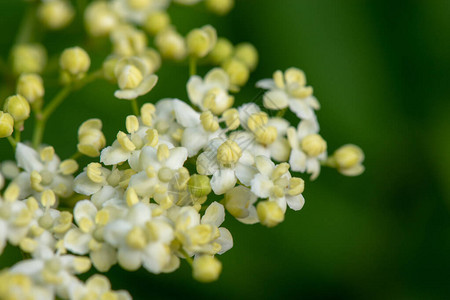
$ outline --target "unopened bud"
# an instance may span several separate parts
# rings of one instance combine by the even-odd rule
[[[222,268],[222,263],[216,258],[212,256],[206,255],[201,255],[203,256],[196,257],[193,262],[192,269],[193,267],[193,277],[197,280],[203,282],[211,282],[217,280],[221,272]]]
[[[254,70],[258,62],[258,53],[256,49],[252,44],[248,43],[242,43],[235,46],[235,52],[234,56],[239,60],[245,64],[250,70]]]
[[[171,21],[169,15],[164,11],[156,11],[149,14],[143,26],[146,31],[151,35],[155,35],[164,30],[169,26]]]
[[[233,8],[234,4],[234,0],[205,0],[205,3],[208,10],[219,15],[224,15],[226,14]]]
[[[66,71],[73,76],[81,75],[87,72],[90,66],[90,58],[86,51],[79,47],[74,47],[72,48],[68,48],[63,51],[60,57],[60,66],[62,70]]]
[[[15,95],[7,98],[5,102],[4,109],[7,112],[14,118],[15,122],[20,122],[25,120],[29,118],[30,112],[30,106],[26,99],[23,96],[19,95]]]
[[[53,30],[57,30],[62,28],[69,24],[72,20],[74,16],[74,10],[69,1],[61,0],[49,0],[41,3],[38,9],[38,16],[41,22],[48,28]]]
[[[191,176],[189,180],[188,181],[188,188],[190,193],[194,196],[198,198],[208,195],[211,191],[210,179],[207,176],[203,175],[196,174],[192,176]]]
[[[222,66],[225,71],[226,71],[230,78],[230,81],[232,85],[242,86],[248,81],[249,75],[249,70],[247,66],[239,60],[235,59],[228,59],[230,60],[225,61]]]
[[[199,29],[194,29],[187,34],[186,40],[188,51],[190,55],[197,57],[203,57],[207,55],[211,51],[215,45],[217,38],[216,30],[210,25],[207,25]]]
[[[8,113],[2,112],[4,111],[0,111],[0,138],[11,136],[14,130],[14,120],[12,116]]]
[[[12,51],[12,64],[13,70],[15,74],[30,73],[41,73],[45,66],[47,60],[47,56],[45,48],[39,44],[22,44],[14,47]]]
[[[231,56],[233,52],[233,46],[231,42],[228,39],[224,38],[218,38],[217,42],[212,50],[209,54],[209,58],[213,64],[219,65],[226,60],[231,57]]]

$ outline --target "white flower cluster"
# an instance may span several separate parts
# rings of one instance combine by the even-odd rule
[[[112,291],[107,277],[95,274],[84,283],[75,275],[87,272],[93,265],[98,272],[107,272],[115,263],[130,271],[143,268],[154,274],[174,272],[183,260],[191,265],[193,277],[202,282],[215,281],[219,276],[223,266],[217,257],[233,247],[233,236],[223,225],[227,212],[245,225],[259,223],[268,227],[276,226],[284,220],[287,207],[298,212],[304,205],[304,182],[299,173],[311,173],[311,179],[317,178],[323,165],[331,167],[348,176],[360,175],[364,170],[362,149],[354,145],[341,146],[331,157],[327,153],[327,143],[320,134],[315,111],[320,107],[301,70],[294,68],[275,72],[272,79],[259,80],[257,87],[265,89],[261,107],[252,102],[235,105],[236,94],[245,84],[258,62],[258,53],[250,43],[232,44],[209,25],[193,29],[183,37],[171,23],[167,10],[170,4],[195,5],[197,0],[113,0],[89,2],[84,12],[85,27],[91,38],[109,37],[111,48],[98,71],[90,72],[91,58],[80,46],[64,49],[59,60],[62,89],[51,101],[44,101],[45,91],[41,74],[46,66],[46,51],[43,45],[25,43],[12,47],[12,71],[17,75],[16,94],[7,98],[0,114],[0,138],[8,139],[15,151],[15,161],[0,162],[0,255],[8,243],[19,248],[28,258],[0,272],[0,299],[132,299],[126,291]],[[125,117],[125,129],[117,132],[115,140],[107,146],[101,119],[88,119],[78,129],[77,151],[71,158],[61,161],[54,148],[42,142],[45,126],[50,116],[71,92],[101,78],[117,85],[116,98],[129,100],[133,113]],[[191,75],[186,84],[188,99],[167,98],[138,105],[138,98],[147,95],[158,82],[156,73],[166,60],[173,60],[189,71]],[[48,0],[38,3],[38,18],[47,29],[58,30],[69,24],[75,14],[70,2],[65,0]],[[218,14],[226,14],[233,5],[233,0],[204,0],[205,7]],[[35,121],[32,142],[22,141],[21,134],[31,113]],[[197,75],[197,63],[212,66],[204,76]],[[83,155],[91,162],[79,168],[78,158]],[[157,49],[148,47],[150,37]]]

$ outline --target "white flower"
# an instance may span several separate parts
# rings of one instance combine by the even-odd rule
[[[99,271],[104,272],[108,271],[110,267],[117,262],[116,252],[114,248],[102,241],[103,239],[101,232],[106,224],[113,218],[113,213],[106,208],[99,211],[91,201],[87,200],[83,200],[76,203],[74,210],[74,216],[75,220],[78,225],[78,228],[73,228],[68,231],[64,237],[64,246],[70,251],[76,254],[81,255],[90,254],[90,258],[93,264]]]
[[[158,78],[156,75],[150,73],[147,65],[144,60],[138,57],[130,57],[126,58],[123,58],[117,62],[114,71],[120,89],[115,92],[114,96],[120,99],[124,99],[131,100],[146,94],[156,85]]]
[[[141,25],[145,22],[147,16],[152,12],[156,11],[165,10],[168,6],[170,2],[169,0],[112,0],[111,3],[113,10],[122,18],[126,21]]]
[[[289,162],[293,171],[306,172],[310,174],[312,180],[316,179],[320,172],[321,167],[320,162],[326,160],[327,156],[327,143],[318,133],[319,128],[315,121],[308,120],[304,120],[299,123],[297,130],[292,127],[288,128],[287,133],[288,139],[291,146],[291,152]]]
[[[2,253],[7,241],[14,245],[18,245],[27,234],[32,220],[32,215],[25,203],[26,202],[15,200],[17,201],[9,201],[3,200],[0,196],[0,254]]]
[[[283,212],[286,210],[286,203],[292,210],[300,210],[304,204],[304,199],[301,193],[303,192],[304,184],[303,180],[299,178],[292,178],[289,172],[289,164],[283,163],[276,165],[268,158],[263,156],[257,156],[255,159],[255,165],[259,172],[251,181],[251,191],[260,198],[267,198],[271,201],[275,201],[279,205]]]
[[[316,98],[312,95],[312,88],[306,85],[306,78],[303,72],[296,68],[289,68],[283,73],[280,71],[276,71],[273,76],[273,79],[265,79],[257,82],[256,86],[264,89],[268,89],[269,91],[265,93],[263,99],[265,108],[273,110],[281,110],[288,107],[293,112],[301,119],[311,119],[315,116],[314,111],[320,108],[320,105]]]
[[[139,158],[140,167],[139,170],[140,172],[132,176],[128,186],[134,188],[137,194],[144,197],[153,197],[157,194],[167,195],[170,182],[174,179],[177,172],[183,165],[187,158],[187,150],[183,147],[177,147],[170,149],[165,144],[161,144],[157,149],[147,146],[143,148]]]
[[[171,260],[171,252],[169,246],[173,239],[173,229],[169,223],[163,218],[158,218],[152,219],[152,212],[149,204],[141,203],[137,203],[128,210],[127,214],[124,218],[116,220],[108,224],[105,228],[104,237],[107,242],[118,249],[118,261],[121,266],[128,270],[137,270],[142,264],[149,272],[158,273],[164,271],[166,266],[170,264]]]
[[[18,143],[16,149],[16,159],[18,166],[24,170],[12,182],[17,183],[20,188],[20,194],[19,198],[25,198],[31,195],[39,197],[41,192],[48,189],[53,190],[56,195],[63,197],[69,197],[73,192],[73,176],[70,174],[66,174],[62,164],[58,156],[54,152],[52,147],[43,148],[39,153],[32,148],[22,143]]]
[[[187,84],[187,90],[190,101],[202,110],[209,110],[215,114],[219,115],[232,106],[234,102],[234,97],[229,95],[228,91],[230,87],[230,82],[227,74],[223,69],[215,68],[206,73],[204,80],[197,75],[191,76]]]
[[[87,279],[85,284],[79,282],[79,284],[74,284],[70,286],[70,299],[73,300],[96,299],[107,299],[128,300],[132,299],[130,295],[127,291],[111,291],[111,285],[107,277],[99,274],[96,274]]]
[[[198,156],[196,164],[198,173],[204,175],[212,175],[211,182],[211,187],[215,194],[220,195],[225,193],[229,190],[234,187],[238,178],[244,185],[249,185],[251,179],[253,175],[251,166],[253,163],[253,157],[239,142],[232,139],[224,140],[220,138],[216,138],[210,141],[205,151]]]
[[[245,224],[253,224],[259,222],[256,209],[254,205],[258,198],[249,188],[240,185],[230,190],[225,194],[224,205],[228,212],[233,215],[236,219]]]

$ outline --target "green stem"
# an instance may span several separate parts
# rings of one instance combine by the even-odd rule
[[[140,115],[139,108],[138,106],[137,99],[132,99],[131,102],[132,110],[135,115],[138,116]]]
[[[17,123],[16,123],[14,127],[15,127],[15,142],[16,144],[20,142],[21,136],[21,131],[23,126],[23,122],[19,122]]]
[[[76,160],[82,156],[82,152],[81,154],[78,150],[77,152],[73,154],[70,158],[71,159]]]
[[[190,56],[189,59],[189,72],[190,76],[196,75],[196,70],[197,58],[194,56]]]
[[[37,14],[37,2],[28,5],[24,18],[22,20],[16,39],[15,44],[19,44],[26,43],[30,42],[33,35],[33,31],[35,27],[35,23]]]
[[[7,137],[7,138],[14,150],[17,144],[15,140],[15,139],[10,136]]]
[[[103,76],[102,70],[98,70],[86,76],[82,79],[70,85],[66,86],[58,92],[58,93],[49,103],[44,109],[41,114],[36,114],[36,122],[34,130],[33,139],[32,145],[36,150],[42,141],[43,136],[47,120],[51,115],[67,97],[72,91],[80,89],[87,84]]]
[[[193,260],[187,253],[183,248],[180,248],[179,250],[181,254],[185,257],[186,261],[188,262],[191,267],[192,267],[193,261]]]
[[[287,108],[285,108],[277,112],[276,117],[281,118],[284,116],[287,110]]]

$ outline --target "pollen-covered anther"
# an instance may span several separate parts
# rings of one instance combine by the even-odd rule
[[[33,251],[38,247],[38,242],[28,237],[26,237],[20,241],[19,246],[21,250],[27,253],[35,252]]]
[[[170,157],[170,152],[168,146],[166,144],[162,144],[158,146],[157,151],[157,157],[158,161],[162,162],[163,161]]]
[[[33,170],[30,175],[30,184],[33,190],[38,191],[36,192],[41,192],[45,189],[44,188],[41,183],[42,181],[42,177],[40,173],[38,171],[34,170]]]
[[[136,147],[132,141],[130,139],[124,132],[120,131],[119,131],[117,135],[117,139],[122,148],[123,149],[127,151],[133,151],[137,148]]]
[[[53,228],[52,227],[53,232],[57,233],[59,234],[64,233],[70,229],[72,225],[73,216],[70,212],[64,211],[65,212],[61,212],[60,216],[54,221]]]
[[[126,126],[127,132],[131,134],[137,131],[138,131],[139,127],[139,122],[137,117],[133,115],[128,115],[126,119]]]
[[[325,152],[327,148],[327,144],[326,142],[320,135],[316,134],[310,134],[303,139],[301,143],[301,146],[303,150],[308,156],[315,157]]]
[[[159,141],[159,135],[157,130],[155,129],[148,129],[146,132],[147,144],[146,144],[147,146],[156,147]]]
[[[231,140],[226,140],[222,145],[221,144],[217,150],[217,159],[222,165],[227,166],[235,164],[239,160],[242,155],[242,150],[237,143]]]
[[[80,256],[81,257],[75,257],[74,260],[73,266],[76,272],[79,273],[84,273],[88,271],[91,267],[91,262],[89,258]]]
[[[257,112],[259,113],[252,114],[248,119],[247,124],[250,130],[254,132],[255,132],[258,130],[260,130],[265,127],[265,126],[268,122],[268,117],[267,113],[263,112]]]
[[[205,111],[200,115],[200,119],[203,127],[206,131],[214,132],[219,129],[219,124],[216,117],[213,115],[211,111]]]
[[[288,92],[295,97],[300,98],[305,98],[311,96],[313,93],[313,88],[310,86],[295,86],[292,88],[288,88]]]
[[[96,224],[104,226],[105,225],[109,222],[110,216],[109,212],[106,210],[101,210],[97,212],[95,218],[95,222]]]
[[[146,239],[146,235],[143,229],[139,227],[133,227],[128,233],[126,237],[126,242],[129,247],[136,249],[142,249],[146,246],[147,242]]]
[[[105,179],[102,174],[102,170],[101,169],[102,167],[100,163],[91,163],[87,166],[87,170],[86,172],[87,176],[92,182],[97,183],[102,183]]]
[[[126,192],[126,202],[129,207],[131,207],[136,204],[139,203],[139,198],[134,188],[130,187],[129,187]]]
[[[226,126],[227,126],[229,130],[234,130],[238,128],[240,124],[239,113],[237,109],[232,108],[227,110],[222,114],[222,118],[225,120]]]
[[[284,194],[284,190],[283,187],[276,185],[273,186],[271,191],[273,195],[277,198],[279,198],[283,197],[285,193]]]
[[[276,202],[268,201],[263,201],[258,203],[257,207],[257,211],[258,217],[261,223],[262,224],[268,227],[273,227],[277,225],[283,221],[284,219],[284,214],[283,212]]]
[[[296,177],[292,177],[289,182],[289,187],[287,193],[288,195],[292,196],[296,196],[304,192],[304,180],[300,178]]]
[[[275,180],[279,178],[288,172],[289,170],[290,165],[288,163],[284,162],[277,165],[274,170],[271,177]]]
[[[274,72],[273,77],[274,82],[277,87],[281,89],[284,89],[285,85],[283,72],[279,70],[278,70]]]
[[[56,202],[56,197],[55,193],[51,190],[44,190],[41,196],[41,202],[43,206],[48,207],[53,206]]]
[[[152,120],[154,112],[155,114],[156,109],[154,105],[150,103],[147,103],[143,105],[140,110],[141,115],[141,119],[144,125],[149,126],[153,125],[152,124]]]
[[[53,159],[55,152],[54,148],[51,146],[49,146],[44,148],[39,152],[41,160],[45,162],[49,162]]]
[[[9,184],[9,185],[6,189],[3,194],[3,197],[6,201],[11,202],[17,200],[20,194],[20,189],[19,185],[13,182],[14,183]]]
[[[60,163],[59,168],[59,172],[64,175],[70,175],[74,173],[78,170],[78,163],[73,159],[67,159]]]
[[[16,216],[13,222],[12,222],[14,226],[18,226],[20,227],[30,225],[28,224],[32,221],[33,217],[31,213],[28,209],[24,208],[16,215]]]

